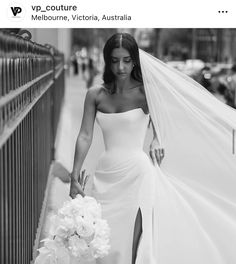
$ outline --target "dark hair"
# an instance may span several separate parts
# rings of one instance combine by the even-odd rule
[[[141,71],[139,53],[138,46],[135,40],[130,34],[126,33],[117,33],[108,39],[104,47],[103,52],[104,59],[105,63],[105,67],[103,75],[103,79],[105,84],[113,83],[115,79],[115,77],[112,71],[111,70],[111,54],[113,50],[113,49],[122,47],[128,51],[134,64],[134,65],[133,69],[131,73],[132,78],[138,81],[143,83],[142,75]]]

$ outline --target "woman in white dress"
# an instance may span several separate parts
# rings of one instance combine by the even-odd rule
[[[84,177],[79,177],[80,171],[92,140],[95,119],[102,129],[105,147],[105,151],[99,159],[94,178],[93,195],[102,205],[103,218],[107,219],[111,229],[111,249],[109,255],[96,262],[100,264],[229,264],[236,263],[236,256],[234,248],[236,243],[236,159],[234,155],[234,134],[236,127],[236,112],[216,99],[202,87],[186,76],[168,67],[158,60],[138,49],[136,42],[129,34],[120,33],[112,36],[107,42],[104,48],[105,69],[103,78],[104,86],[92,88],[87,92],[82,123],[76,146],[73,170],[71,174],[71,183],[70,194],[73,199],[78,193],[85,195],[83,191]],[[150,148],[150,159],[143,150],[144,139],[150,116],[154,132],[154,138]],[[164,146],[165,154],[163,148],[158,148],[159,143]]]
[[[137,248],[142,232],[145,241],[145,235],[150,236],[148,228],[151,223],[152,213],[152,201],[151,189],[153,185],[152,181],[155,176],[153,165],[146,154],[143,150],[143,145],[149,120],[148,108],[144,91],[139,58],[138,47],[134,39],[128,34],[117,34],[108,40],[104,48],[105,69],[104,74],[104,86],[91,88],[87,93],[84,106],[84,113],[80,132],[77,141],[74,164],[72,176],[70,195],[74,198],[77,193],[84,195],[82,188],[78,182],[78,176],[92,140],[95,117],[103,132],[105,147],[105,151],[99,160],[95,174],[94,181],[93,196],[101,203],[102,207],[103,217],[107,220],[111,230],[111,248],[109,256],[103,259],[98,261],[98,263],[112,263],[116,264],[127,263],[135,263]],[[158,141],[155,135],[150,147],[150,153],[153,163],[160,162],[163,157],[163,150],[154,148]],[[149,236],[144,245],[147,251]]]

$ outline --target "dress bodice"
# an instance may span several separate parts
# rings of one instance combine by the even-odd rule
[[[98,123],[102,130],[105,147],[105,151],[120,150],[130,151],[135,150],[142,150],[146,133],[148,123],[149,119],[149,115],[143,112],[142,108],[136,108],[131,110],[119,113],[105,113],[97,111],[96,119]]]

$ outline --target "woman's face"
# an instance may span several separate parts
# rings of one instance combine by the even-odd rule
[[[130,53],[125,49],[121,47],[119,48],[114,48],[111,54],[111,70],[117,79],[124,79],[129,78],[133,68],[133,62],[131,58]]]

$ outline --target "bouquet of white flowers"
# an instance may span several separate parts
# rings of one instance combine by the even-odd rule
[[[94,198],[87,196],[83,197],[77,194],[76,198],[64,203],[64,205],[59,209],[57,213],[51,217],[51,224],[49,232],[49,237],[43,240],[44,246],[39,249],[39,254],[36,259],[35,264],[64,264],[79,263],[84,260],[89,261],[107,255],[110,247],[109,244],[109,235],[110,231],[106,220],[101,219],[101,207]]]

